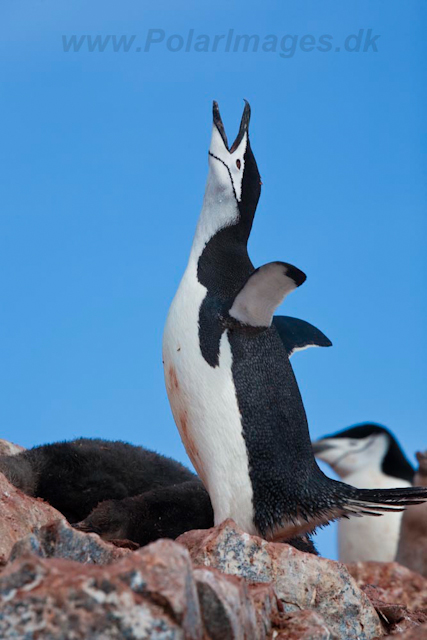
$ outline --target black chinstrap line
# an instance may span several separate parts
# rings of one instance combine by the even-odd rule
[[[216,159],[224,165],[229,175],[233,191],[234,196],[236,200],[236,202],[239,202],[235,189],[233,179],[229,168],[223,160],[214,154],[210,151],[207,153],[212,157]]]

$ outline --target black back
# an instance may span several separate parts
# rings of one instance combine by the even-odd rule
[[[326,479],[318,467],[313,455],[305,411],[295,377],[284,346],[274,326],[264,331],[246,334],[241,330],[229,330],[228,336],[233,356],[232,370],[238,404],[242,419],[243,432],[249,459],[249,471],[253,489],[254,521],[260,532],[264,535],[282,521],[285,514],[288,520],[313,517],[321,508],[328,508],[322,501],[320,488]]]

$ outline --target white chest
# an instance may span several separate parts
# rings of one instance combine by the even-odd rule
[[[206,294],[206,288],[197,281],[195,264],[190,263],[170,308],[163,337],[163,353],[166,387],[174,418],[189,457],[210,495],[214,510],[216,525],[229,517],[233,518],[246,532],[255,533],[253,522],[252,488],[249,477],[248,458],[242,431],[241,419],[231,372],[232,356],[226,332],[222,334],[218,367],[211,367],[203,357],[200,350],[198,327],[200,306]]]
[[[394,560],[397,551],[402,513],[391,513],[378,517],[372,517],[352,518],[340,521],[338,530],[339,556],[340,561],[347,563],[359,561],[371,561],[390,562]],[[407,482],[377,473],[368,478],[365,473],[355,473],[345,478],[346,482],[359,488],[380,488],[407,487],[411,485]]]

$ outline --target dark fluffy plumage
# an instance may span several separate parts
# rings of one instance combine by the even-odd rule
[[[97,533],[107,540],[128,539],[142,546],[161,537],[175,538],[188,530],[210,528],[214,523],[213,512],[209,496],[197,476],[177,461],[141,447],[121,442],[82,438],[71,442],[62,442],[39,446],[12,456],[0,456],[0,471],[17,487],[30,496],[42,498],[62,513],[78,530]],[[287,541],[298,549],[317,554],[311,539],[304,537]]]
[[[73,526],[82,531],[93,532],[97,533],[106,540],[125,539],[131,540],[142,546],[156,539],[166,537],[174,539],[186,531],[193,529],[206,529],[212,527],[214,523],[213,511],[208,493],[198,478],[180,484],[163,487],[159,487],[140,495],[119,500],[109,500],[102,502],[85,520]]]
[[[61,442],[39,446],[14,456],[0,457],[0,469],[13,484],[29,495],[42,498],[65,515],[71,523],[83,520],[102,501],[110,499],[121,499],[137,495],[158,487],[167,486],[195,479],[195,475],[180,463],[176,461],[138,446],[134,446],[120,441],[107,441],[99,439],[86,439],[82,438],[71,442]]]

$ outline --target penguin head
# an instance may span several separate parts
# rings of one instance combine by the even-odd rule
[[[375,470],[382,472],[386,475],[411,482],[414,474],[414,470],[393,434],[385,427],[370,423],[364,423],[338,432],[315,441],[312,446],[315,456],[319,459],[329,464],[339,477],[343,478],[357,472],[364,471],[369,472]]]
[[[211,141],[209,152],[209,166],[210,172],[215,179],[217,190],[221,192],[224,198],[231,198],[235,201],[241,216],[253,218],[261,190],[261,181],[256,162],[249,142],[249,125],[251,112],[249,104],[246,100],[238,134],[233,144],[229,146],[226,134],[217,103],[213,102],[213,125]]]
[[[123,500],[107,500],[98,504],[89,515],[82,521],[78,523],[74,523],[72,527],[80,531],[87,533],[91,532],[96,533],[106,540],[121,539],[127,538],[127,530],[128,514]]]
[[[204,245],[217,233],[223,229],[233,226],[238,232],[235,238],[247,243],[261,189],[261,181],[256,162],[250,146],[249,136],[250,106],[246,101],[238,134],[233,144],[229,146],[217,103],[213,102],[213,124],[211,141],[209,151],[209,171],[202,212],[199,221],[199,237]]]

